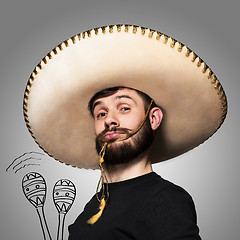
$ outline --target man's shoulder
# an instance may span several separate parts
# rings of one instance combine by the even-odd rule
[[[192,239],[200,239],[198,234],[199,230],[196,224],[197,223],[196,212],[194,204],[192,198],[186,190],[179,186],[157,175],[156,175],[151,187],[153,191],[149,191],[149,195],[146,202],[139,211],[135,220],[134,225],[134,230],[137,229],[139,230],[138,236],[142,236],[147,232],[146,236],[150,239],[187,239],[188,235]]]
[[[182,187],[170,181],[163,178],[159,175],[156,173],[155,172],[155,177],[153,185],[153,189],[154,187],[156,190],[156,194],[162,194],[166,193],[173,194],[184,194],[189,195],[187,191]]]
[[[170,217],[181,219],[187,219],[185,218],[191,219],[192,222],[196,223],[196,214],[195,205],[193,200],[190,194],[183,188],[167,180],[156,174],[155,175],[155,179],[152,185],[148,191],[149,195],[139,213],[139,217],[147,219],[151,218],[160,221],[160,219],[164,221]]]
[[[152,186],[153,190],[151,195],[148,200],[148,204],[146,205],[156,205],[168,207],[177,207],[175,206],[184,207],[190,207],[191,209],[195,209],[193,200],[191,196],[184,188],[169,181],[163,178],[157,174],[155,174],[155,180]]]

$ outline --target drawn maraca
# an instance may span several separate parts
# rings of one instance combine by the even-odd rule
[[[44,212],[44,205],[46,197],[46,183],[43,177],[38,173],[34,172],[30,172],[23,177],[22,182],[22,188],[25,195],[29,202],[34,206],[37,211],[39,218],[44,238],[44,240],[51,240],[51,238],[49,230],[47,224]]]
[[[63,240],[63,236],[64,224],[66,215],[72,206],[75,199],[76,193],[76,189],[74,184],[69,180],[65,179],[60,179],[62,180],[57,181],[54,187],[53,192],[53,200],[56,207],[58,211],[58,227],[57,240]]]

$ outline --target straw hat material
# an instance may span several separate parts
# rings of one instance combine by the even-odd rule
[[[58,161],[82,168],[98,169],[98,158],[95,148],[95,136],[92,117],[87,109],[88,102],[95,93],[106,88],[118,86],[124,86],[137,89],[149,95],[164,110],[164,118],[154,141],[150,158],[153,163],[163,161],[177,156],[201,144],[213,134],[222,124],[227,114],[227,100],[223,89],[219,81],[204,61],[188,48],[179,42],[159,32],[142,27],[126,25],[115,25],[90,30],[72,37],[60,44],[44,57],[34,70],[29,79],[26,88],[24,98],[24,116],[28,129],[35,140],[43,150]]]

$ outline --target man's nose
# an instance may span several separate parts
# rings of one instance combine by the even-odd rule
[[[108,113],[107,117],[105,119],[105,127],[111,129],[113,127],[119,127],[120,125],[120,124],[116,116],[112,113]]]

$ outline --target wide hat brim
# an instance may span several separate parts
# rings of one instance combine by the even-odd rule
[[[90,30],[72,37],[60,44],[44,57],[34,70],[28,81],[24,97],[24,115],[27,126],[32,136],[42,149],[57,160],[73,166],[90,169],[98,168],[98,158],[95,148],[95,137],[93,120],[87,109],[88,102],[95,93],[106,88],[118,86],[124,86],[137,89],[149,95],[163,109],[164,117],[153,144],[150,159],[152,163],[163,161],[177,156],[197,146],[205,141],[220,127],[224,120],[227,112],[227,103],[225,94],[219,81],[204,61],[188,48],[179,42],[159,32],[149,29],[136,26],[122,25],[115,25]]]

